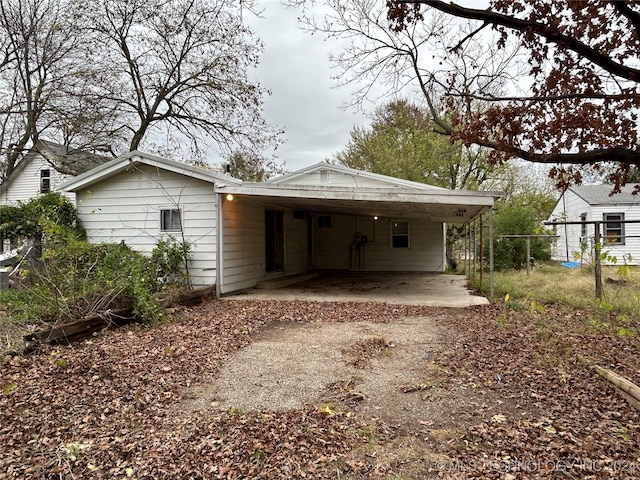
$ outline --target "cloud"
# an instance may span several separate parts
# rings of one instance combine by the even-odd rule
[[[268,122],[285,130],[286,143],[278,148],[276,154],[278,158],[285,161],[288,169],[293,170],[307,166],[330,157],[344,148],[354,125],[366,125],[368,121],[363,113],[342,110],[342,104],[350,99],[350,90],[346,87],[337,88],[337,81],[330,79],[333,73],[328,57],[329,50],[340,48],[337,42],[323,39],[320,35],[312,35],[299,29],[297,23],[298,10],[284,7],[279,1],[263,1],[258,3],[258,8],[263,8],[263,18],[246,19],[263,41],[266,48],[254,77],[273,94],[265,100],[264,115]]]

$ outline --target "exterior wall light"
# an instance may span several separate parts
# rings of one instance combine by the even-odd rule
[[[379,217],[376,215],[374,215],[373,219],[377,221]]]
[[[227,194],[226,197],[225,197],[227,201],[233,201],[234,199],[234,195],[232,194]]]

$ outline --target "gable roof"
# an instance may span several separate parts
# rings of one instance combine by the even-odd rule
[[[502,192],[457,190],[453,190],[321,162],[286,175],[262,183],[244,182],[240,185],[216,185],[216,193],[248,197],[276,208],[278,207],[334,214],[396,218],[420,218],[439,222],[466,223],[492,207],[496,199],[502,196]],[[310,182],[308,176],[323,170],[349,175],[352,181],[337,184],[318,182],[314,179]],[[374,179],[377,183],[373,185],[369,182],[359,182],[358,178]]]
[[[57,171],[63,174],[74,176],[81,174],[98,166],[112,160],[112,158],[95,154],[82,150],[74,149],[46,140],[39,140],[22,159],[0,185],[0,191],[6,190],[10,184],[14,182],[22,172],[39,154]]]
[[[232,184],[239,185],[243,181],[226,174],[221,174],[214,171],[203,168],[196,167],[183,163],[171,160],[151,154],[142,152],[135,150],[80,175],[64,183],[57,188],[60,190],[75,192],[87,188],[108,178],[121,173],[135,164],[142,164],[198,179],[212,183]]]
[[[636,185],[625,185],[620,193],[612,195],[610,194],[614,187],[609,184],[604,184],[600,185],[586,185],[569,187],[568,189],[590,205],[640,205],[640,195],[632,195]]]
[[[325,162],[320,162],[310,166],[270,180],[265,183],[274,184],[284,184],[295,185],[295,179],[299,177],[324,170],[332,171],[354,177],[354,186],[358,186],[357,181],[357,177],[367,178],[386,183],[391,187],[415,188],[425,190],[447,190],[444,188],[422,183],[397,178],[385,175],[359,170],[340,165],[332,164]]]
[[[92,169],[100,165],[110,161],[114,158],[92,153],[82,150],[72,149],[56,143],[44,140],[39,140],[36,145],[35,148],[48,162],[54,168],[61,173],[76,176]]]

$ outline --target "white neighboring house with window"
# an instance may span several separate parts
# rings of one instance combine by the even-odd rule
[[[24,156],[17,164],[14,170],[0,185],[0,205],[16,205],[19,201],[24,202],[55,190],[57,186],[70,179],[113,159],[80,150],[76,150],[45,140],[40,140]],[[61,192],[66,196],[75,204],[75,195],[70,192]]]
[[[567,222],[601,222],[600,234],[604,252],[616,258],[616,264],[640,265],[640,223],[624,223],[628,221],[640,221],[640,195],[632,195],[636,185],[626,185],[619,194],[610,195],[613,185],[584,185],[571,187],[559,198],[548,221]],[[552,250],[552,259],[562,261],[575,261],[577,257],[590,262],[595,231],[592,223],[585,224],[559,225],[555,227],[558,236]]]
[[[264,280],[325,270],[444,272],[445,268],[445,224],[469,222],[492,207],[500,193],[450,190],[325,163],[320,163],[266,182],[244,182],[229,176],[140,152],[131,153],[75,178],[60,188],[76,193],[79,214],[91,243],[124,242],[137,250],[150,252],[159,240],[171,236],[192,244],[193,256],[189,269],[194,287],[215,284],[219,295],[254,287]]]

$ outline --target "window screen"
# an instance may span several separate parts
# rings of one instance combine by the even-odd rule
[[[410,245],[409,240],[409,222],[405,221],[392,221],[391,226],[392,248],[409,248]]]
[[[619,244],[623,245],[625,243],[624,234],[624,213],[603,213],[604,226],[604,241],[609,244]]]
[[[332,225],[331,216],[318,216],[317,219],[317,224],[318,228],[331,228]]]
[[[586,242],[587,240],[587,224],[581,224],[581,236],[580,241],[582,242]],[[587,219],[587,213],[582,213],[580,216],[580,221],[585,222]]]
[[[160,219],[161,223],[160,230],[169,232],[176,231],[181,231],[181,213],[180,209],[162,209],[160,212]]]

